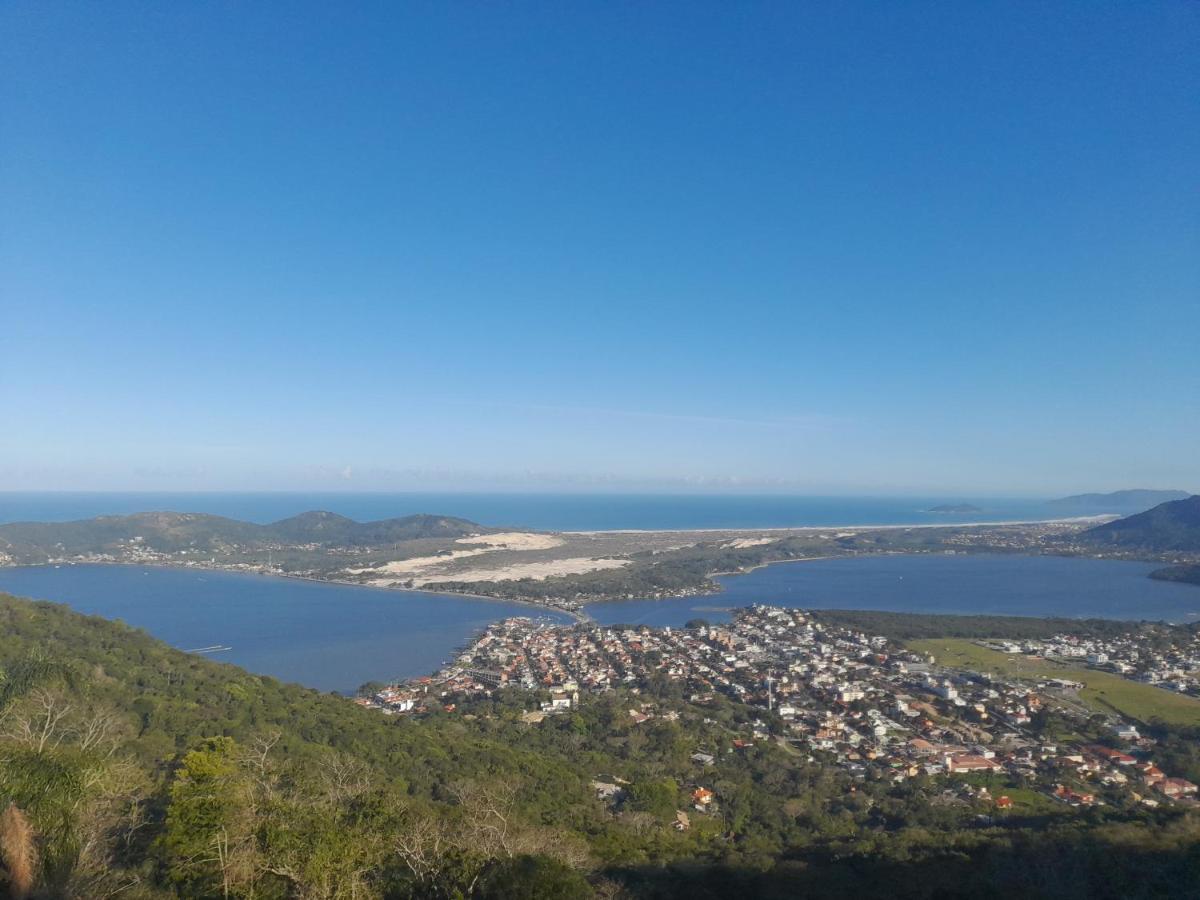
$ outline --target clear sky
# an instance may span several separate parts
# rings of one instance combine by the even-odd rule
[[[14,1],[0,11],[0,489],[741,488],[815,493],[952,491],[1039,494],[1139,486],[1200,490],[1200,10],[1198,2],[902,3],[72,3]]]

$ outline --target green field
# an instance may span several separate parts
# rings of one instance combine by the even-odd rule
[[[1049,814],[1070,815],[1066,808],[1043,793],[1030,787],[1022,786],[1014,779],[1006,775],[978,773],[964,776],[960,775],[954,776],[955,780],[961,780],[978,787],[987,787],[993,798],[1008,796],[1013,804],[1010,813],[1015,815],[1030,814],[1044,815]]]
[[[943,638],[912,641],[906,645],[916,652],[933,655],[939,664],[955,668],[1034,679],[1061,678],[1084,683],[1080,699],[1093,709],[1105,713],[1117,712],[1129,718],[1144,722],[1157,718],[1169,723],[1181,725],[1200,725],[1200,700],[1100,671],[991,650],[966,639]]]

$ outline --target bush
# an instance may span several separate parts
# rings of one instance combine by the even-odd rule
[[[483,877],[475,892],[475,896],[487,900],[582,900],[593,896],[593,891],[582,875],[559,861],[543,855],[523,855],[495,863]]]

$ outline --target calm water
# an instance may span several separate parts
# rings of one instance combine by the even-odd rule
[[[263,576],[159,568],[92,566],[0,568],[0,588],[15,594],[66,602],[79,611],[127,621],[184,650],[226,644],[233,650],[211,655],[258,672],[323,689],[349,691],[366,681],[421,675],[437,669],[472,632],[494,620],[513,615],[543,615],[565,623],[569,619],[527,606],[424,593],[370,589]],[[1144,576],[1155,567],[1146,563],[1021,556],[914,556],[861,558],[781,564],[721,580],[727,589],[719,595],[663,601],[633,601],[589,606],[588,612],[601,623],[642,623],[678,626],[695,617],[724,622],[728,609],[755,603],[814,608],[850,608],[917,612],[1082,617],[1192,621],[1200,618],[1200,588],[1150,580]]]
[[[902,612],[1160,620],[1188,623],[1200,619],[1200,587],[1152,580],[1145,576],[1158,566],[1149,563],[1068,558],[990,555],[932,556],[887,556],[777,564],[743,575],[718,579],[726,589],[718,595],[657,601],[629,601],[588,606],[587,612],[603,624],[626,623],[678,626],[693,618],[727,621],[726,610],[757,603],[816,609],[866,609]]]
[[[189,650],[216,645],[231,645],[231,651],[208,654],[212,659],[238,664],[250,670],[325,690],[352,691],[365,681],[422,675],[435,671],[472,632],[499,618],[520,615],[545,616],[561,623],[571,619],[528,606],[425,593],[391,591],[255,575],[127,566],[81,566],[0,568],[0,589],[17,595],[65,602],[80,612],[126,621],[181,649]]]
[[[736,528],[848,525],[923,524],[1049,519],[1062,514],[1039,499],[948,497],[825,497],[726,495],[415,493],[384,494],[302,493],[0,493],[0,521],[59,521],[154,510],[200,512],[265,523],[314,509],[330,510],[361,521],[424,513],[457,516],[484,524],[551,530],[580,530]],[[936,505],[970,503],[983,511],[959,516],[925,512]]]

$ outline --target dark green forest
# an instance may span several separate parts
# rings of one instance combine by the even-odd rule
[[[1166,567],[1151,572],[1149,577],[1160,580],[1171,581],[1200,585],[1200,565],[1191,564]]]
[[[965,783],[920,777],[897,783],[874,772],[856,778],[760,734],[774,725],[769,714],[717,698],[693,704],[669,679],[586,698],[579,708],[532,725],[520,720],[534,698],[511,691],[419,718],[390,717],[324,694],[182,653],[121,624],[79,615],[60,605],[0,597],[0,883],[11,897],[156,898],[751,897],[1167,897],[1200,895],[1200,817],[1186,809],[1131,807],[1118,801],[1084,812],[1063,805],[1004,812],[980,802]],[[716,812],[691,811],[687,830],[674,827],[697,785],[716,793]],[[1169,735],[1181,768],[1193,764],[1194,734]],[[593,780],[622,786],[616,799],[598,797]],[[639,725],[627,712],[634,704],[655,714]],[[716,757],[711,767],[691,761],[700,748]]]

